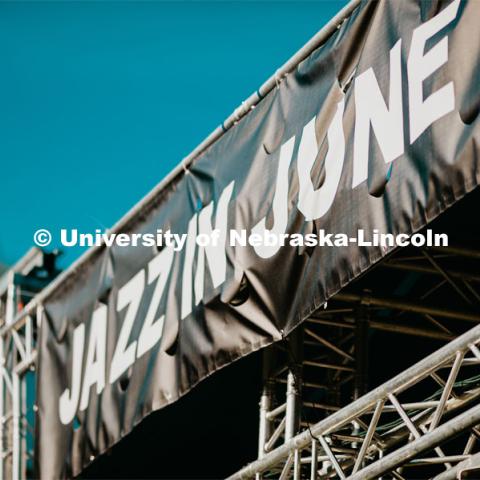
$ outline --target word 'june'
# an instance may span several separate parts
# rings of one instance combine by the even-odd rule
[[[73,330],[71,384],[61,395],[59,401],[59,417],[63,424],[71,424],[77,412],[87,409],[92,390],[98,395],[103,391],[106,383],[114,383],[142,356],[152,349],[162,338],[165,314],[156,315],[166,289],[175,254],[173,247],[166,247],[118,291],[116,306],[117,319],[124,310],[123,321],[108,369],[106,349],[107,341],[107,306],[102,304],[93,312],[87,340],[85,323],[81,323]],[[390,77],[387,107],[372,67],[354,78],[355,120],[352,189],[367,180],[370,133],[371,128],[387,165],[404,153],[405,144],[403,118],[401,38],[390,51]],[[431,124],[454,109],[455,103],[453,80],[425,98],[423,94],[423,82],[448,61],[448,36],[443,36],[425,52],[427,42],[456,18],[460,0],[455,0],[435,16],[415,29],[413,33],[406,68],[408,95],[410,144],[414,142]],[[227,258],[214,246],[198,246],[194,240],[198,233],[210,235],[215,228],[219,230],[219,245],[226,245],[227,213],[234,186],[232,181],[222,192],[215,209],[215,227],[211,226],[214,208],[213,202],[192,216],[188,224],[188,233],[185,247],[181,285],[181,319],[186,318],[203,299],[205,270],[208,263],[213,288],[219,287],[226,279]],[[297,158],[297,171],[299,183],[298,208],[307,220],[319,219],[329,210],[335,197],[342,172],[345,154],[345,135],[343,129],[344,99],[338,103],[327,133],[329,147],[325,159],[325,180],[321,188],[315,189],[310,175],[319,151],[315,135],[315,117],[303,127]],[[270,231],[278,235],[286,232],[288,217],[288,174],[293,155],[295,136],[280,146],[279,163],[272,209],[274,224]],[[153,284],[153,292],[137,339],[131,340],[131,335],[145,288]],[[259,244],[253,247],[260,257],[269,258],[279,250],[279,245]],[[262,218],[251,231],[260,234],[266,231],[266,218]]]

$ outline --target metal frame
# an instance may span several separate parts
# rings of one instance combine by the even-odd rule
[[[402,249],[373,268],[413,272],[433,279],[417,301],[375,295],[370,291],[343,290],[301,326],[305,337],[303,348],[306,353],[315,341],[318,348],[332,352],[333,360],[303,358],[304,376],[310,387],[334,391],[341,384],[349,385],[352,401],[345,403],[345,396],[338,399],[337,405],[313,404],[307,397],[298,399],[297,405],[306,419],[292,438],[270,427],[271,437],[260,436],[259,459],[228,478],[235,480],[250,478],[333,478],[348,479],[408,478],[412,468],[442,466],[446,471],[436,473],[435,480],[453,479],[467,469],[480,468],[480,453],[473,453],[480,435],[480,324],[459,337],[447,322],[455,319],[455,327],[480,323],[478,311],[480,300],[475,284],[480,282],[480,278],[471,273],[475,267],[474,261],[480,258],[480,252],[454,247],[443,249],[420,250],[409,258]],[[448,343],[439,350],[379,387],[368,393],[367,362],[368,330],[375,330],[419,337]],[[261,419],[263,423],[285,411],[284,405],[277,406],[271,389],[268,403],[262,403]],[[452,295],[456,300],[449,309],[433,304],[434,295]],[[323,409],[326,418],[314,422],[307,416],[310,407]],[[313,380],[307,378],[305,368],[308,364],[319,368]],[[396,312],[393,323],[385,320],[385,311]],[[415,316],[415,325],[406,325],[403,318]],[[451,265],[468,267],[465,271],[451,271]],[[330,341],[328,335],[336,331],[339,336],[336,341]],[[351,343],[341,337],[350,332]],[[451,440],[462,433],[463,440]],[[290,371],[286,361],[282,371]],[[333,371],[335,375],[329,378],[327,373]],[[427,327],[420,325],[420,321],[427,322]]]
[[[461,372],[475,368],[479,373],[480,359],[480,325],[466,333],[396,377],[287,441],[277,448],[228,478],[234,480],[257,477],[268,472],[274,475],[280,473],[280,478],[300,478],[300,472],[309,469],[311,479],[324,478],[376,479],[386,474],[394,478],[404,478],[399,469],[425,464],[440,463],[449,471],[453,464],[473,458],[472,449],[480,432],[475,428],[480,422],[480,385],[457,394],[455,388]],[[430,379],[432,386],[439,382],[443,390],[438,399],[400,400],[401,396],[415,395],[415,389],[423,382]],[[455,435],[468,430],[470,435],[459,453],[447,455],[437,446]],[[423,456],[430,450],[436,451],[434,456]],[[449,419],[446,423],[440,423],[447,415]],[[464,407],[475,404],[465,412]],[[382,422],[386,424],[378,429]]]
[[[480,366],[480,325],[458,338],[442,321],[448,319],[479,323],[480,315],[470,307],[480,303],[480,295],[471,283],[480,281],[476,273],[445,269],[439,260],[446,254],[480,259],[480,252],[453,247],[421,251],[416,257],[384,260],[380,267],[438,276],[440,281],[417,301],[380,297],[367,292],[341,292],[334,298],[345,306],[317,312],[306,322],[306,326],[285,342],[265,351],[265,381],[260,403],[258,460],[233,475],[230,479],[259,478],[268,473],[280,478],[350,478],[354,479],[403,478],[403,469],[435,464],[444,465],[445,471],[435,476],[436,480],[453,479],[465,469],[478,466],[480,454],[473,452],[480,430],[475,427],[480,424],[480,386],[459,390],[457,379],[465,371]],[[25,479],[30,454],[27,450],[27,433],[32,428],[28,420],[27,377],[36,360],[36,337],[43,301],[60,285],[86,263],[101,246],[90,249],[67,270],[36,296],[20,312],[16,300],[22,287],[22,280],[40,259],[41,252],[33,250],[0,281],[0,478]],[[245,101],[162,181],[112,228],[113,233],[122,230],[168,186],[186,172],[192,162],[250,111],[302,61],[326,41],[360,4],[360,0],[351,0],[322,30]],[[450,343],[368,394],[366,354],[369,329],[436,339]],[[429,323],[428,327],[386,322],[371,315],[378,307],[420,315]],[[445,286],[449,287],[467,306],[469,310],[447,309],[424,303],[432,293]],[[431,379],[443,389],[438,398],[416,397],[416,387]],[[446,453],[439,447],[461,432],[468,435],[459,452]],[[305,400],[310,391],[330,391],[329,403]],[[351,389],[353,402],[347,405],[340,389],[344,384]],[[283,392],[283,401],[276,405],[279,390]],[[316,415],[326,416],[318,421],[311,421]],[[408,393],[415,399],[403,400]],[[326,380],[323,385],[317,381],[319,377]]]
[[[32,248],[22,259],[0,278],[0,479],[10,478],[15,480],[27,478],[27,464],[33,460],[33,452],[28,449],[30,443],[27,439],[33,439],[34,429],[33,421],[35,405],[31,392],[34,381],[33,377],[36,358],[36,339],[38,328],[37,319],[41,318],[41,305],[32,312],[23,309],[22,299],[32,297],[54,278],[57,272],[48,258],[56,257],[56,253],[47,254],[36,248]],[[39,279],[32,276],[38,269],[45,270],[46,275]]]
[[[453,273],[442,264],[444,258],[455,259],[454,254],[462,253],[471,261],[477,258],[471,251],[437,252],[432,249],[412,257],[395,255],[381,262],[377,267],[412,271],[440,279],[422,295],[422,302],[378,296],[369,291],[355,292],[343,290],[326,306],[313,314],[304,325],[285,341],[264,350],[264,389],[261,397],[258,459],[230,478],[262,478],[266,473],[282,479],[319,478],[403,478],[402,469],[417,468],[421,465],[443,464],[445,472],[438,475],[439,480],[446,479],[475,464],[477,457],[473,447],[480,432],[480,405],[480,380],[459,391],[458,380],[463,373],[480,366],[480,325],[458,338],[442,321],[451,319],[479,323],[480,317],[471,307],[477,297],[472,282],[480,283],[469,272]],[[31,452],[27,451],[27,435],[33,431],[27,406],[34,406],[32,399],[27,399],[27,375],[35,367],[37,319],[41,318],[41,305],[37,304],[35,311],[20,309],[16,299],[25,292],[25,279],[34,268],[41,267],[44,253],[33,250],[0,280],[0,423],[0,478],[25,479]],[[379,330],[404,335],[413,335],[450,343],[385,384],[368,393],[366,354],[369,330]],[[424,303],[439,289],[447,287],[456,294],[459,302],[468,305],[468,309],[447,309]],[[375,315],[385,308],[403,313],[418,315],[428,323],[428,327],[387,322]],[[459,451],[446,453],[438,447],[460,432],[469,432]],[[417,386],[432,378],[430,388],[434,393],[440,383],[443,393],[436,397],[415,396]],[[309,400],[310,392],[329,392],[327,401]],[[344,387],[351,392],[352,403],[346,404],[344,394],[338,390]],[[431,269],[418,261],[420,257],[435,267]],[[414,395],[407,400],[402,399],[406,395]],[[278,403],[279,394],[284,400]]]

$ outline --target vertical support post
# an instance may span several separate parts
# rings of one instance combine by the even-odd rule
[[[13,371],[12,374],[12,480],[20,480],[21,449],[20,426],[20,415],[21,399],[20,378],[17,372]]]
[[[369,320],[368,315],[368,307],[364,305],[359,305],[356,310],[355,315],[355,368],[354,391],[354,401],[368,392],[368,324]]]
[[[355,351],[355,367],[354,382],[353,401],[364,395],[368,390],[368,306],[361,304],[357,306],[355,313],[355,337],[354,341]],[[357,436],[360,430],[360,426],[357,421],[353,421],[353,435]],[[358,448],[358,444],[355,442],[352,443],[352,448]]]
[[[30,360],[32,356],[33,338],[32,322],[32,318],[30,314],[26,317],[25,332],[25,348],[26,358]]]
[[[39,304],[36,309],[36,325],[37,333],[38,331],[39,333],[41,324],[43,312],[43,305],[41,304]]]
[[[7,296],[5,314],[5,322],[7,325],[13,323],[16,313],[15,297],[16,297],[15,273],[12,270],[8,275],[8,279]]]
[[[301,408],[302,371],[303,353],[303,326],[300,326],[291,334],[287,341],[289,342],[290,362],[287,379],[286,408],[285,442],[289,441],[298,431],[300,426]]]
[[[312,439],[311,456],[311,469],[310,480],[317,480],[318,462],[318,446],[317,441],[316,439]]]
[[[293,480],[301,480],[301,454],[299,449],[294,450],[294,465]]]
[[[274,346],[267,348],[263,350],[263,387],[259,407],[259,427],[258,450],[258,458],[262,458],[265,453],[265,445],[272,432],[271,422],[267,417],[268,412],[271,410],[273,401],[274,385],[274,381],[272,377],[272,369],[274,357]]]
[[[4,385],[4,378],[2,370],[4,367],[4,340],[3,335],[0,339],[0,478],[5,478],[4,460],[4,456],[6,449],[6,445],[4,441],[6,428],[5,409],[4,394],[5,396]]]
[[[27,475],[27,463],[28,459],[27,440],[28,423],[27,416],[27,372],[24,372],[20,378],[21,386],[20,390],[21,398],[20,397],[21,405],[20,432],[20,444],[21,462],[20,466],[21,470],[21,474],[20,476],[23,480]]]

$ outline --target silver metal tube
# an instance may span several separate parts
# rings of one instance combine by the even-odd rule
[[[279,478],[279,480],[287,480],[289,477],[289,475],[293,461],[293,453],[288,457],[281,474]]]
[[[311,471],[310,480],[317,480],[318,462],[318,444],[316,440],[317,439],[312,439],[311,454]]]
[[[465,455],[470,455],[474,446],[475,446],[477,439],[477,437],[473,432],[469,437],[465,446],[463,453]]]
[[[270,422],[267,417],[267,415],[271,407],[272,399],[272,391],[268,384],[266,385],[263,390],[260,401],[259,424],[258,454],[258,458],[262,458],[265,453],[265,447],[267,440],[270,436]]]
[[[286,423],[286,418],[284,417],[281,421],[279,425],[277,427],[273,432],[270,438],[268,438],[268,439],[264,445],[264,452],[262,456],[267,452],[271,450],[276,441],[280,438],[281,434],[284,432]]]
[[[389,394],[388,397],[391,402],[394,406],[407,427],[410,431],[415,439],[419,439],[421,435],[420,433],[410,418],[406,413],[402,407],[400,403],[393,394]]]
[[[446,404],[450,395],[454,384],[461,366],[464,355],[462,352],[457,352],[455,360],[444,388],[438,405],[436,409],[432,420],[429,426],[429,432],[436,428],[440,421],[445,409]]]
[[[324,437],[320,435],[318,438],[321,445],[340,479],[344,480],[346,477],[335,456],[331,450],[329,446]]]
[[[11,325],[14,321],[16,313],[15,302],[15,288],[16,288],[14,280],[15,274],[12,270],[8,275],[9,281],[7,289],[7,297],[5,315],[5,325]]]
[[[425,257],[439,273],[450,285],[459,295],[463,299],[470,305],[473,303],[470,299],[459,287],[448,272],[442,268],[434,258],[429,254],[427,250],[422,250],[422,253]]]
[[[12,480],[20,480],[21,454],[20,422],[20,405],[21,400],[20,379],[18,373],[12,372],[12,411],[13,415],[12,420]]]
[[[287,375],[286,400],[286,408],[285,417],[286,421],[285,430],[285,442],[287,442],[297,434],[300,426],[301,408],[302,379],[303,341],[303,325],[292,332],[288,339],[289,365],[289,369]]]
[[[274,418],[280,414],[286,411],[286,403],[283,403],[283,404],[266,413],[266,417],[269,421],[270,420]]]
[[[300,480],[301,474],[301,457],[300,452],[297,448],[294,453],[294,469],[293,480]]]
[[[369,426],[365,437],[361,446],[360,451],[356,460],[352,473],[356,473],[360,469],[375,431],[378,421],[381,415],[384,403],[383,401],[378,401]]]
[[[305,333],[307,333],[310,337],[314,338],[317,342],[323,345],[329,349],[337,353],[345,358],[350,361],[354,361],[354,358],[350,355],[342,350],[332,343],[318,335],[314,332],[307,328],[304,329]]]
[[[439,445],[442,441],[455,435],[479,423],[480,423],[480,404],[476,406],[458,416],[446,423],[386,456],[382,459],[368,466],[349,478],[349,480],[373,480],[395,468],[421,453],[429,450]]]
[[[370,305],[400,310],[417,313],[434,315],[446,318],[471,322],[480,323],[480,315],[472,312],[464,312],[430,306],[409,300],[403,300],[391,298],[383,298],[358,294],[347,292],[338,292],[333,298],[336,300],[352,303],[357,303],[364,302]]]
[[[456,480],[459,478],[458,475],[461,471],[474,467],[480,468],[480,452],[472,455],[469,459],[462,462],[458,464],[453,468],[439,474],[432,479],[434,480]]]
[[[467,455],[450,455],[442,457],[433,457],[414,459],[410,461],[408,465],[424,465],[439,464],[443,464],[448,461],[454,463],[462,461],[467,459],[471,456]]]
[[[405,411],[412,410],[416,410],[436,408],[440,401],[425,401],[423,402],[416,402],[402,403],[402,407]],[[396,410],[394,406],[385,405],[383,408],[383,412],[391,412]]]
[[[480,324],[460,336],[411,367],[334,414],[312,426],[309,431],[304,431],[268,454],[262,459],[251,463],[229,477],[230,480],[239,480],[254,477],[257,471],[263,471],[272,465],[279,463],[297,448],[301,449],[306,447],[311,440],[311,435],[318,436],[334,430],[338,426],[356,418],[363,412],[373,408],[378,401],[384,399],[388,392],[394,392],[405,388],[431,373],[447,360],[455,355],[457,351],[467,349],[470,344],[478,342],[480,338]]]
[[[4,443],[5,421],[5,406],[4,397],[5,393],[4,384],[4,377],[0,368],[0,478],[5,478],[4,467],[4,453],[6,449],[6,445]],[[0,337],[0,358],[3,362],[4,354],[4,337]]]
[[[300,406],[299,403],[299,392],[294,373],[290,370],[288,373],[287,381],[286,404],[286,413],[285,438],[285,442],[289,441],[297,433],[298,425],[298,410]]]
[[[20,391],[21,395],[20,402],[21,408],[20,415],[21,413],[20,424],[20,444],[21,464],[20,462],[21,473],[20,477],[23,479],[27,478],[27,458],[28,454],[27,449],[27,432],[28,428],[27,413],[27,393],[26,376],[23,374],[20,378]]]

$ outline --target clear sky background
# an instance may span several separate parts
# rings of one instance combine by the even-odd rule
[[[0,199],[0,263],[12,264],[33,244],[32,235],[39,228],[48,228],[54,233],[63,228],[76,228],[85,233],[110,227],[164,177],[167,173],[346,4],[346,0],[299,2],[219,2],[0,2],[0,156],[1,168]],[[61,263],[64,267],[80,254],[82,249],[68,249]]]

